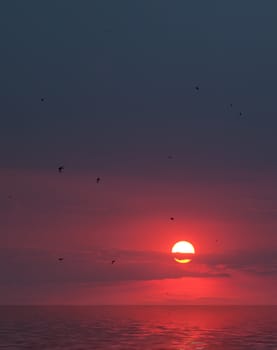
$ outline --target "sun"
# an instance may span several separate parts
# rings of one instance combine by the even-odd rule
[[[195,250],[193,246],[190,242],[184,241],[179,241],[174,244],[171,250],[172,254],[174,254],[174,260],[179,263],[188,263],[192,260],[191,259],[187,257],[195,254]]]

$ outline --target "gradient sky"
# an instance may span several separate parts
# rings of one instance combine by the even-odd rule
[[[146,0],[134,1],[94,0],[72,1],[2,0],[0,6],[1,77],[0,82],[0,304],[274,304],[277,299],[277,136],[276,92],[277,74],[277,0],[235,0],[231,1],[213,0]],[[190,264],[182,265],[173,261],[170,250],[176,240],[188,240],[195,246],[196,256]],[[59,175],[57,167],[64,164],[65,171]],[[99,175],[101,182],[97,185],[95,180]]]

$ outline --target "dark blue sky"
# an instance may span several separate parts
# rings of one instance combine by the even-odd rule
[[[277,25],[276,17],[277,5],[275,1],[208,1],[84,1],[80,2],[72,1],[2,1],[0,6],[1,78],[0,86],[1,100],[1,145],[0,150],[2,167],[31,168],[50,168],[61,162],[73,169],[97,167],[110,171],[116,167],[126,172],[126,161],[138,170],[144,165],[160,168],[168,154],[176,155],[183,165],[200,167],[209,164],[216,168],[245,168],[276,167],[275,156],[276,99]],[[246,120],[240,120],[239,111],[244,113]],[[193,88],[197,85],[201,86],[199,93]]]

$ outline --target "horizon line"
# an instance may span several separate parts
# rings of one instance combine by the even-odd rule
[[[204,307],[202,306],[209,307],[252,307],[277,307],[277,303],[275,304],[55,304],[1,304],[0,303],[0,307],[56,307],[143,307],[147,306],[158,307],[173,307],[177,306],[188,307]]]

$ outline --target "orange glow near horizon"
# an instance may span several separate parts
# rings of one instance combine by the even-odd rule
[[[179,241],[174,244],[171,250],[172,253],[174,254],[183,255],[181,256],[188,254],[195,254],[195,250],[193,246],[190,242],[184,241]],[[175,256],[174,259],[176,262],[181,263],[188,263],[192,260],[191,259],[183,258],[180,259]]]

